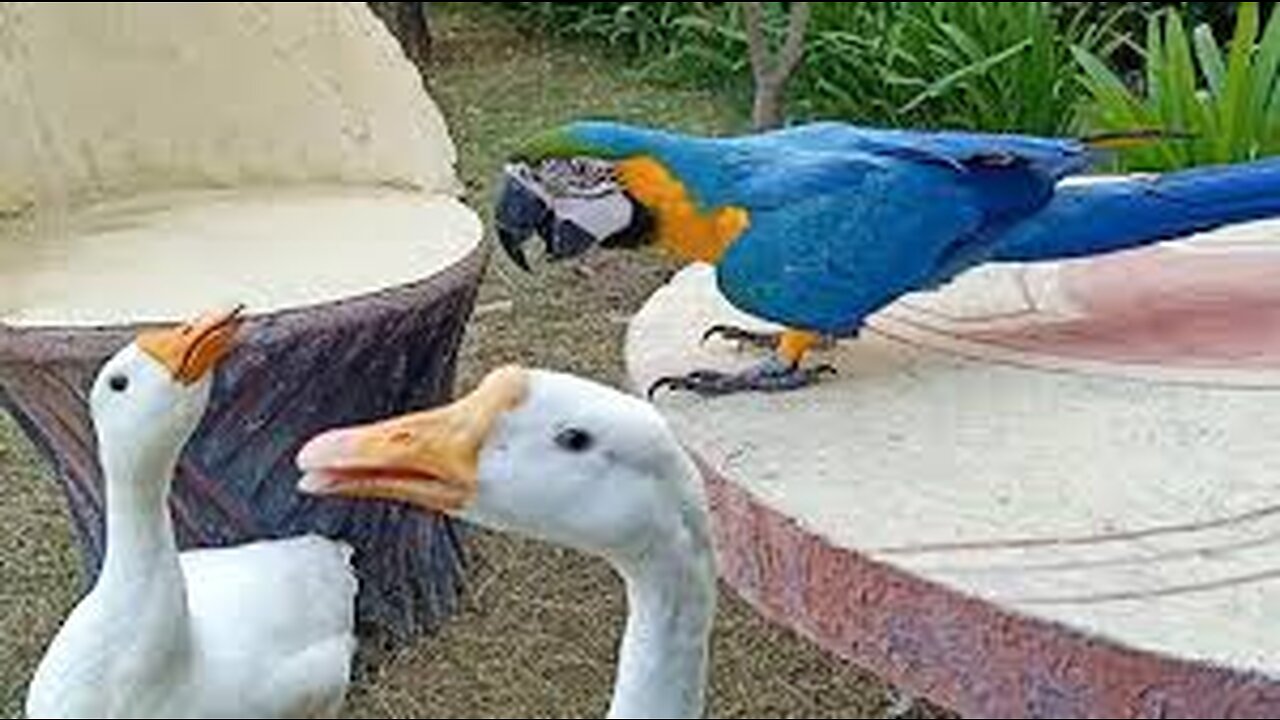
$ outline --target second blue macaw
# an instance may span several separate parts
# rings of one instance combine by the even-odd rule
[[[1065,178],[1088,171],[1101,149],[1134,137],[1117,136],[1087,140],[965,133],[882,130],[826,122],[736,138],[704,138],[614,123],[578,122],[546,132],[528,142],[510,161],[496,212],[500,241],[510,256],[527,270],[524,243],[540,234],[552,259],[574,257],[597,245],[629,248],[654,242],[684,259],[714,263],[720,290],[738,309],[791,328],[777,336],[763,336],[733,328],[713,328],[709,333],[769,344],[775,351],[767,361],[745,373],[696,372],[661,384],[707,395],[793,389],[816,382],[829,368],[803,366],[802,359],[824,337],[856,336],[867,317],[907,293],[939,287],[966,270],[987,262],[1036,262],[1116,252],[1230,224],[1280,215],[1280,158],[1095,184],[1061,184]]]

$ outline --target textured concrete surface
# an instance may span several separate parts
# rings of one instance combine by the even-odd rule
[[[1280,225],[1259,223],[1152,250],[1053,266],[995,268],[976,273],[940,293],[910,297],[873,320],[872,330],[817,359],[840,367],[841,377],[816,388],[784,396],[743,396],[713,401],[666,395],[658,403],[706,464],[716,491],[726,578],[767,612],[834,649],[974,717],[1271,717],[1280,709],[1280,647],[1271,633],[1280,603],[1280,444],[1273,439],[1280,389]],[[693,266],[657,294],[631,325],[628,360],[634,383],[700,367],[731,368],[754,360],[726,345],[699,345],[701,330],[719,321],[754,323],[724,304],[709,268]]]

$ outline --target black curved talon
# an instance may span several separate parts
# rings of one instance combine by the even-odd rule
[[[781,339],[781,333],[749,330],[732,325],[720,324],[710,328],[702,335],[702,343],[705,344],[713,339],[719,338],[729,342],[737,342],[740,347],[751,346],[769,350],[777,349]]]
[[[712,371],[698,370],[683,376],[669,376],[661,378],[651,385],[648,392],[648,397],[651,401],[655,399],[656,395],[663,390],[684,391],[689,391],[701,394],[705,393],[699,390],[716,383],[718,378],[726,377],[722,374]]]
[[[839,369],[833,365],[827,364],[823,364],[810,369],[805,372],[814,373],[814,380],[819,380],[822,376],[827,375],[834,377],[839,376]]]
[[[685,378],[673,377],[664,377],[659,379],[650,386],[647,392],[647,397],[651,402],[655,400],[658,393],[666,389],[677,390]]]
[[[705,398],[718,397],[745,392],[775,393],[797,390],[816,384],[824,377],[838,375],[838,371],[834,366],[827,364],[806,368],[787,366],[772,357],[763,363],[740,373],[726,373],[709,370],[696,370],[684,376],[662,377],[650,386],[648,396],[652,402],[662,390],[687,391]]]

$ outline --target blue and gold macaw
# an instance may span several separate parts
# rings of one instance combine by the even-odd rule
[[[541,235],[553,260],[577,256],[595,246],[632,247],[655,243],[683,259],[715,264],[720,292],[739,309],[790,328],[777,336],[762,336],[733,328],[713,328],[709,334],[770,344],[773,356],[748,372],[731,374],[707,370],[664,380],[661,385],[706,394],[794,389],[813,383],[830,368],[803,366],[804,355],[825,337],[855,337],[867,317],[905,294],[935,288],[982,263],[1056,260],[1124,250],[1228,224],[1280,215],[1280,159],[1093,184],[1061,184],[1065,178],[1088,170],[1100,149],[1144,137],[1140,134],[1082,140],[965,133],[881,130],[824,122],[743,137],[710,139],[606,122],[579,122],[553,130],[530,140],[509,163],[496,213],[500,241],[511,258],[528,270],[524,247],[533,234]]]

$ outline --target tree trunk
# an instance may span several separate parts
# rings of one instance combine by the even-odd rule
[[[756,88],[752,119],[753,127],[758,130],[765,130],[777,128],[783,125],[785,118],[785,85],[771,82],[758,82]]]
[[[803,58],[812,11],[811,2],[791,2],[786,38],[781,48],[773,50],[769,41],[766,24],[764,4],[760,2],[744,2],[743,6],[752,66],[755,79],[756,93],[753,115],[753,124],[758,131],[780,127],[785,119],[785,102],[787,85]]]

